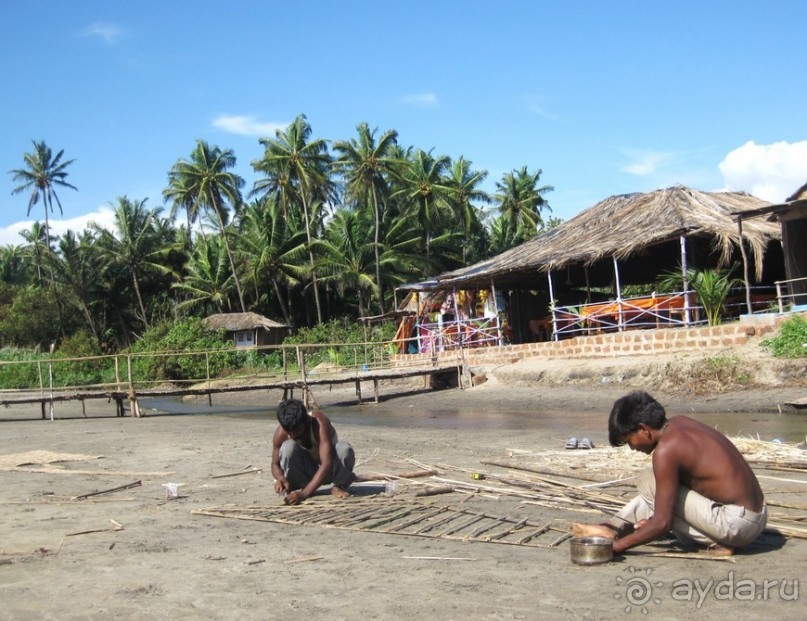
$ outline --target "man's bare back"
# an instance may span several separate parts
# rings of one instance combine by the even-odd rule
[[[764,527],[767,517],[762,490],[751,468],[730,440],[713,428],[686,416],[667,418],[663,407],[645,391],[635,391],[616,401],[609,417],[609,440],[613,446],[627,445],[632,449],[652,455],[652,469],[649,480],[645,473],[637,479],[638,495],[619,512],[618,516],[623,522],[617,526],[574,524],[571,531],[577,535],[612,534],[615,553],[653,541],[672,530],[682,541],[712,541],[730,553],[734,546],[747,545]]]
[[[731,441],[725,435],[703,423],[685,416],[677,416],[669,419],[653,454],[654,468],[657,460],[674,459],[677,466],[680,483],[708,498],[721,503],[738,505],[759,513],[764,502],[764,496],[757,480],[748,464]]]

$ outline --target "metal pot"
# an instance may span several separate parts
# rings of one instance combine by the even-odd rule
[[[613,540],[603,537],[577,537],[572,539],[570,543],[571,557],[572,562],[581,565],[593,565],[610,562],[613,557]]]

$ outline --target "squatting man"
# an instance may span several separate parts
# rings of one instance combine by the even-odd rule
[[[708,546],[714,553],[730,555],[736,548],[748,545],[764,530],[767,520],[767,510],[760,485],[749,465],[731,441],[723,434],[705,424],[685,416],[674,416],[667,420],[664,408],[646,392],[635,391],[617,400],[610,413],[608,425],[610,443],[614,446],[628,445],[631,449],[652,455],[652,466],[641,473],[637,480],[638,495],[616,514],[616,518],[598,525],[572,524],[571,531],[575,536],[603,536],[613,539],[613,551],[617,553],[656,540],[671,531],[685,547]]]
[[[331,493],[340,499],[349,496],[347,489],[357,478],[353,471],[355,460],[354,450],[349,443],[338,441],[337,433],[330,420],[321,412],[315,411],[309,415],[303,402],[295,398],[281,401],[277,410],[278,427],[273,437],[272,472],[275,479],[275,493],[285,493],[284,502],[290,505],[297,505],[313,495],[320,486],[332,484]]]

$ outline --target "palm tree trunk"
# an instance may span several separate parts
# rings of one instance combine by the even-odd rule
[[[376,189],[374,184],[372,187],[374,205],[375,219],[375,240],[374,251],[375,261],[376,281],[379,297],[379,307],[381,316],[385,314],[384,293],[381,279],[379,247],[380,229],[380,215]]]
[[[302,200],[304,211],[305,226],[306,230],[308,249],[309,259],[311,267],[312,282],[316,307],[318,324],[322,324],[322,315],[319,296],[316,273],[314,266],[314,258],[312,249],[312,245],[308,204],[303,192]]]
[[[150,327],[146,313],[139,286],[136,270],[132,267],[132,273],[133,285],[135,290],[136,296],[142,317],[145,328],[147,329]]]
[[[240,304],[241,312],[246,312],[245,304],[239,279],[237,273],[233,255],[230,246],[223,220],[219,211],[218,205],[214,205],[214,209],[218,218],[220,231],[224,242],[234,279]]]
[[[271,280],[279,303],[286,323],[290,327],[291,323],[289,315],[288,310],[282,296],[277,279],[272,276]]]
[[[53,208],[50,199],[46,197],[43,201],[45,212],[45,232],[47,249],[51,263],[49,267],[50,273],[50,288],[55,292],[55,278],[53,270],[53,264],[56,258],[50,243],[51,238],[50,234],[49,219],[49,209]],[[63,340],[67,337],[64,323],[62,306],[60,297],[57,294],[55,297],[58,319]]]

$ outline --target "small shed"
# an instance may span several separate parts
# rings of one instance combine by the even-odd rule
[[[207,329],[217,331],[225,331],[228,339],[232,339],[236,347],[251,347],[281,344],[290,332],[290,327],[286,325],[252,312],[243,313],[226,313],[210,315],[201,322]]]
[[[733,214],[738,224],[738,228],[742,233],[744,221],[759,216],[766,216],[769,221],[779,221],[784,251],[786,279],[780,283],[786,286],[787,292],[784,297],[795,307],[807,307],[807,237],[807,182],[783,203],[763,207],[753,210]]]

